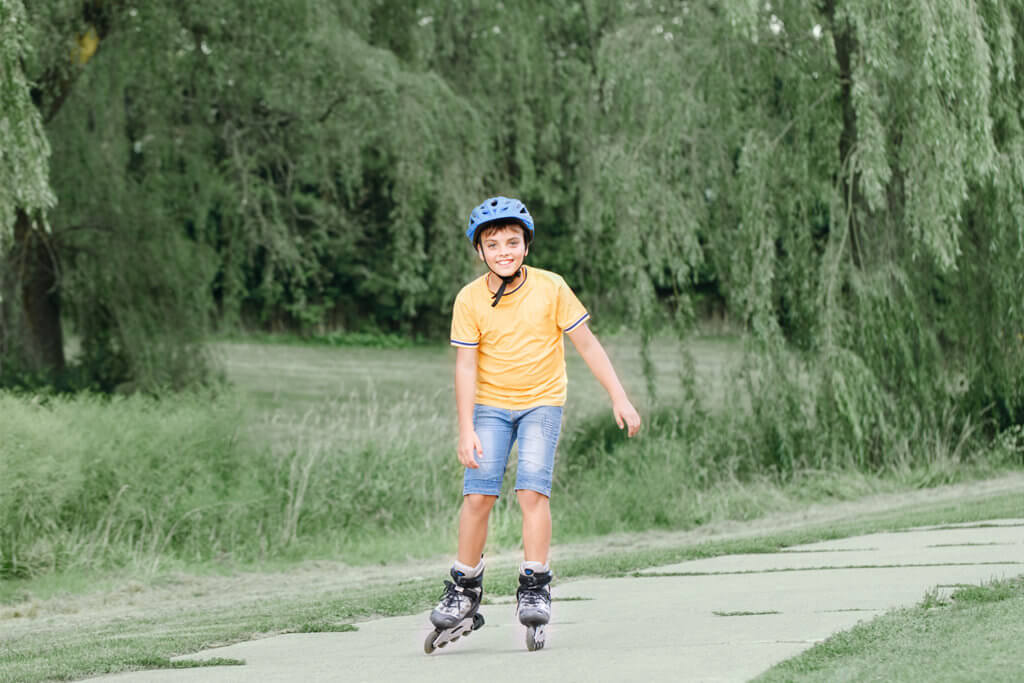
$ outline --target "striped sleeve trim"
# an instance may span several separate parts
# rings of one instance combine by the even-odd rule
[[[589,313],[584,313],[584,315],[571,325],[563,331],[567,333],[572,331],[582,323],[589,318]]]
[[[479,344],[478,342],[474,343],[465,342],[453,339],[450,340],[451,345],[459,347],[470,348],[477,348]]]

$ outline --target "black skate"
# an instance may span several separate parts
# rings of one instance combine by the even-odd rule
[[[535,651],[543,648],[545,643],[545,628],[550,620],[551,606],[550,590],[549,585],[552,579],[551,572],[536,572],[530,569],[525,569],[519,576],[519,587],[517,591],[517,608],[516,613],[520,622],[527,627],[526,638],[526,644],[529,651]]]
[[[483,574],[470,578],[465,577],[462,573],[453,568],[450,573],[454,581],[445,581],[445,591],[442,595],[440,601],[430,615],[430,619],[435,628],[427,637],[424,644],[424,652],[428,654],[484,626],[484,616],[478,612],[483,593],[482,586]]]

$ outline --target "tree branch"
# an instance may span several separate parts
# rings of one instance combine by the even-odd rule
[[[58,113],[72,90],[73,86],[83,69],[60,64],[52,64],[40,78],[35,81],[40,84],[32,88],[31,95],[33,102],[40,112],[44,124],[49,123]],[[98,41],[97,51],[113,28],[113,18],[117,9],[123,4],[124,0],[88,0],[82,5],[81,20],[94,30]]]
[[[339,104],[344,101],[345,97],[342,95],[336,98],[327,108],[323,114],[318,118],[317,123],[324,123],[331,114],[334,108]]]

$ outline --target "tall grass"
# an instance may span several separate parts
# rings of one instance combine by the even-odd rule
[[[792,509],[813,502],[854,499],[868,494],[937,486],[989,475],[1024,464],[1024,440],[1020,429],[1006,431],[994,444],[983,438],[975,425],[950,420],[940,431],[926,428],[882,437],[892,444],[891,457],[883,463],[869,465],[860,460],[860,446],[834,444],[834,435],[806,409],[807,398],[798,400],[789,392],[771,397],[734,396],[726,405],[754,404],[754,409],[735,408],[708,410],[696,399],[650,414],[645,439],[625,442],[604,421],[590,420],[562,447],[552,504],[561,514],[563,531],[572,537],[644,529],[685,529],[724,519],[752,519],[773,511]]]
[[[141,397],[109,399],[91,395],[39,399],[0,393],[0,576],[22,576],[79,565],[155,562],[168,551],[206,557],[237,543],[238,518],[250,515],[250,503],[264,496],[252,474],[259,466],[237,441],[238,410],[223,400],[193,395],[162,402]]]
[[[25,577],[77,567],[96,569],[125,566],[150,572],[172,563],[253,563],[323,557],[363,562],[452,550],[462,473],[454,455],[455,429],[449,353],[435,349],[382,350],[230,345],[224,347],[226,367],[237,388],[217,395],[180,395],[160,400],[140,396],[109,398],[88,395],[40,398],[0,393],[0,577]],[[952,411],[939,430],[929,422],[855,421],[874,426],[851,439],[842,408],[821,410],[824,383],[795,357],[749,355],[744,363],[734,344],[690,345],[691,356],[665,344],[653,356],[661,371],[662,403],[649,406],[636,394],[647,423],[639,438],[627,440],[614,424],[605,396],[579,360],[570,354],[571,390],[554,486],[555,541],[615,531],[691,527],[718,519],[745,519],[810,501],[942,483],[1023,463],[1024,440],[1019,429],[1006,431],[992,446],[974,424],[957,419]],[[507,546],[518,544],[520,519],[511,490],[515,458],[491,523],[492,543]],[[639,360],[629,346],[610,347],[627,385],[638,377]],[[864,456],[882,447],[888,455],[882,462]]]
[[[171,558],[192,562],[227,560],[246,562],[345,550],[374,536],[446,519],[458,494],[459,472],[451,451],[450,416],[437,405],[419,401],[377,402],[357,395],[325,401],[319,409],[282,420],[281,414],[256,412],[243,395],[181,396],[160,401],[143,397],[109,399],[90,395],[36,401],[0,393],[0,567],[0,577],[21,577],[75,567],[103,568],[125,565],[152,571]]]

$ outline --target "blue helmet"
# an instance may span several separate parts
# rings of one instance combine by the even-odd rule
[[[527,233],[526,238],[528,243],[532,240],[534,232],[533,219],[521,200],[499,196],[486,200],[472,211],[466,233],[467,238],[476,246],[478,233],[481,228],[493,222],[513,220],[522,224]]]

